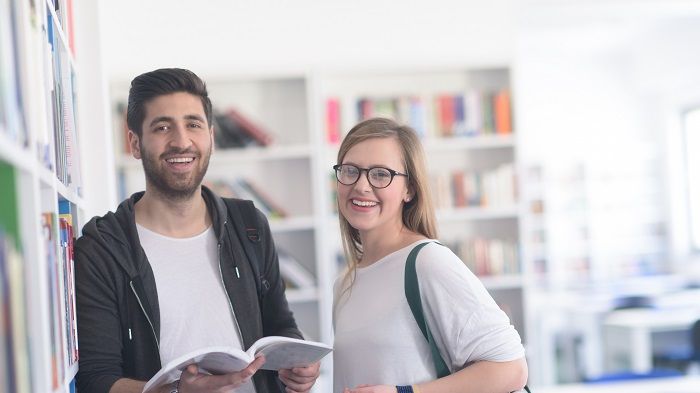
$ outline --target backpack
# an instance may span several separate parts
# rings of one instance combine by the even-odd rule
[[[263,309],[262,303],[265,295],[271,286],[261,269],[263,262],[263,250],[262,239],[260,233],[263,223],[258,218],[258,212],[252,201],[233,198],[222,198],[226,206],[237,236],[244,249],[244,252],[256,279],[255,281],[260,311],[262,315]],[[275,378],[277,387],[281,392],[285,391],[285,387],[279,378]]]
[[[434,365],[437,373],[437,377],[441,378],[451,374],[449,369],[441,356],[429,327],[425,319],[421,302],[420,289],[418,283],[416,268],[416,259],[419,251],[430,242],[424,242],[414,247],[408,255],[405,268],[404,283],[405,296],[408,302],[414,318],[420,329],[423,335],[429,344]],[[526,392],[531,393],[527,385],[523,388]]]
[[[262,302],[263,298],[269,289],[271,285],[264,275],[264,272],[260,270],[263,262],[263,248],[260,230],[262,224],[258,218],[257,210],[252,201],[232,198],[223,198],[236,233],[241,243],[254,275],[256,278],[255,282],[259,302],[262,310]]]

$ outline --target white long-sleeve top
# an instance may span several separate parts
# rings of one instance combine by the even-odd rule
[[[367,267],[357,269],[355,280],[350,291],[340,296],[341,279],[336,280],[334,291],[335,318],[334,369],[334,393],[341,393],[344,387],[351,388],[361,384],[409,385],[436,379],[436,374],[429,347],[412,314],[404,293],[404,273],[407,256],[414,246],[427,240],[422,240],[394,252]],[[524,357],[524,350],[519,336],[506,315],[498,306],[479,280],[451,250],[434,242],[425,246],[418,254],[416,266],[424,314],[445,363],[454,372],[473,362],[484,360],[499,362],[511,361]]]

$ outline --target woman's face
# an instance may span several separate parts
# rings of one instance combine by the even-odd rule
[[[375,188],[369,183],[366,171],[361,170],[359,178],[355,184],[347,185],[337,182],[339,208],[340,212],[353,228],[357,229],[362,236],[375,234],[379,236],[394,233],[402,228],[402,210],[405,199],[409,197],[407,177],[403,176],[394,176],[390,184],[385,188]],[[383,167],[405,174],[402,152],[398,140],[394,138],[374,138],[359,143],[351,148],[344,157],[341,164],[349,164],[361,168]]]

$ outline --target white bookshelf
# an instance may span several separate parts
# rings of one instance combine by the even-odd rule
[[[86,218],[94,213],[100,203],[93,200],[94,180],[83,178],[82,164],[94,155],[83,155],[83,130],[94,126],[93,119],[105,119],[107,113],[98,109],[100,89],[83,89],[86,80],[100,74],[99,68],[80,70],[82,63],[76,60],[75,52],[87,61],[96,48],[81,41],[80,34],[85,28],[84,18],[97,18],[97,9],[92,5],[74,4],[69,0],[30,1],[0,0],[0,77],[6,83],[0,94],[0,155],[2,200],[0,212],[4,246],[14,241],[21,263],[12,267],[6,255],[0,255],[0,276],[12,275],[13,281],[4,281],[0,305],[8,313],[0,316],[0,333],[4,342],[0,347],[0,391],[46,393],[66,393],[74,390],[73,382],[78,369],[78,349],[74,303],[73,264],[67,238],[78,237]],[[94,104],[92,120],[87,121],[81,115],[83,99]],[[61,230],[68,216],[72,222],[72,235]],[[90,147],[95,155],[104,150],[105,141]]]
[[[334,163],[338,145],[327,141],[326,124],[326,99],[337,96],[341,104],[341,130],[346,133],[359,119],[355,111],[355,102],[359,97],[415,95],[429,100],[440,94],[458,94],[472,88],[486,89],[509,88],[509,71],[505,68],[471,70],[467,67],[461,69],[393,73],[391,69],[378,73],[313,73],[294,75],[244,75],[227,79],[208,79],[206,75],[200,75],[206,82],[215,109],[237,108],[251,120],[267,129],[275,140],[270,146],[214,150],[207,179],[231,179],[241,176],[250,178],[288,212],[285,218],[270,217],[270,224],[277,245],[295,257],[316,278],[316,288],[287,290],[287,296],[298,323],[308,338],[332,344],[332,286],[342,266],[339,262],[342,253],[333,198],[335,183],[331,167]],[[513,133],[501,135],[493,134],[476,136],[426,137],[424,141],[431,173],[442,171],[446,159],[458,169],[489,170],[503,164],[515,166],[517,145]],[[483,235],[508,239],[516,248],[519,241],[518,222],[521,211],[516,198],[506,204],[451,207],[439,210],[438,214],[443,240],[456,241],[462,236]],[[505,305],[523,336],[523,291],[525,279],[518,273],[483,277],[484,283],[498,301]],[[122,174],[127,195],[144,187],[140,163],[118,149],[116,164]],[[322,376],[315,391],[327,391],[331,379],[332,367],[330,359],[323,362]],[[113,82],[112,102],[125,101],[128,93],[127,82]],[[115,125],[118,134],[124,131],[118,120]],[[120,137],[115,139],[118,148],[124,145]]]
[[[329,284],[322,272],[324,263],[319,252],[326,237],[322,230],[317,189],[319,178],[315,170],[318,149],[315,143],[312,114],[314,110],[310,105],[310,78],[305,75],[247,75],[240,77],[208,79],[206,75],[200,75],[207,85],[215,111],[222,112],[229,108],[234,108],[251,121],[264,128],[273,137],[273,143],[268,146],[250,146],[243,148],[215,148],[205,181],[220,181],[227,182],[242,178],[253,182],[287,213],[284,217],[270,216],[269,221],[277,247],[293,257],[302,267],[313,275],[315,283],[313,287],[287,289],[287,297],[298,324],[306,338],[317,341],[330,342],[330,320],[325,318],[327,298],[324,288]],[[116,165],[122,179],[123,198],[145,187],[141,163],[122,150],[123,142],[121,135],[123,128],[118,118],[115,122]],[[113,103],[126,101],[128,94],[128,81],[113,82],[111,95]],[[318,392],[326,391],[321,380],[315,388]],[[324,368],[324,381],[328,374]]]

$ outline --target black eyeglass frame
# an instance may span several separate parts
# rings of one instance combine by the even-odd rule
[[[363,171],[364,171],[369,184],[374,188],[379,189],[387,188],[392,183],[395,176],[403,176],[408,178],[410,176],[407,174],[401,173],[392,169],[380,166],[376,166],[368,168],[362,168],[355,165],[349,164],[337,164],[333,166],[335,172],[336,178],[339,183],[347,186],[354,185],[360,178]],[[390,173],[391,177],[387,185],[383,187],[378,187],[373,184],[369,176],[369,171],[374,169],[382,169],[386,170]],[[356,180],[353,182],[348,184],[341,181],[339,176],[339,172],[342,166],[348,166],[353,167],[357,169],[359,173]]]

